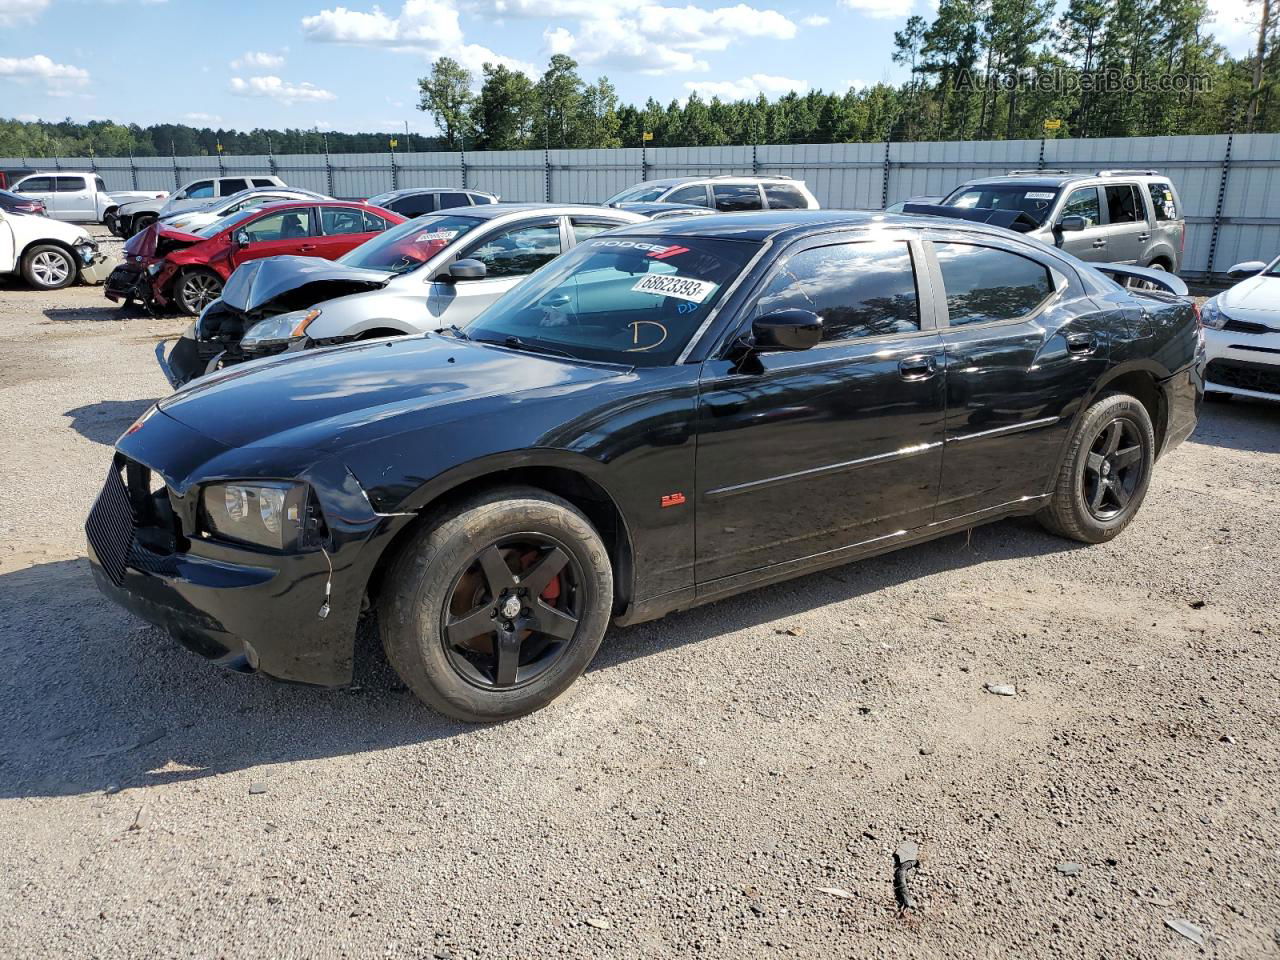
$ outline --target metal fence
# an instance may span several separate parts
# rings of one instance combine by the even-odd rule
[[[0,158],[0,165],[97,171],[111,189],[174,189],[201,176],[272,173],[293,185],[347,198],[366,197],[397,187],[436,185],[477,188],[510,200],[599,202],[637,181],[680,175],[781,174],[805,180],[825,208],[876,209],[910,196],[943,194],[965,179],[996,174],[1012,168],[1062,168],[1084,172],[1113,167],[1153,166],[1169,174],[1178,186],[1189,227],[1182,273],[1193,278],[1222,273],[1240,259],[1269,259],[1280,250],[1280,134],[1065,140],[820,144],[594,150],[537,150],[500,152],[182,157],[166,158]]]

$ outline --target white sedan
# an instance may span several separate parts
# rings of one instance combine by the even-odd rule
[[[1248,277],[1241,282],[1205,302],[1201,314],[1206,344],[1205,390],[1208,397],[1234,395],[1280,401],[1280,256],[1268,264],[1261,261],[1250,261],[1234,265],[1227,275],[1232,278]]]

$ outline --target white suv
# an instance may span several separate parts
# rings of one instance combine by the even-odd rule
[[[819,209],[820,204],[803,182],[784,176],[756,176],[723,175],[711,177],[678,177],[642,182],[626,189],[605,201],[608,206],[657,202],[700,206],[722,211],[743,211],[769,209]]]
[[[202,207],[218,198],[231,196],[246,190],[256,188],[285,187],[284,181],[278,177],[269,175],[211,177],[190,182],[168,198],[147,200],[121,205],[114,216],[106,222],[113,234],[127,239],[158,219],[184,210]]]

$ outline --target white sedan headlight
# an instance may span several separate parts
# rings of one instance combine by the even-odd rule
[[[1224,327],[1229,318],[1223,313],[1218,303],[1218,298],[1216,296],[1205,301],[1200,310],[1200,317],[1202,326],[1208,329],[1220,330]]]
[[[314,308],[306,311],[294,311],[278,315],[261,321],[249,329],[242,338],[241,345],[244,349],[251,349],[286,345],[291,342],[302,338],[310,324],[323,313],[320,309]]]

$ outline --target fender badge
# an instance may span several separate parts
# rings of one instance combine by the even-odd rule
[[[662,495],[661,500],[661,508],[667,508],[682,505],[686,502],[685,494],[679,492]]]

